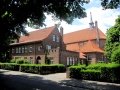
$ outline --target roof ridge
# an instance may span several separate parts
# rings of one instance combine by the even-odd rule
[[[56,26],[49,26],[51,27],[47,27],[40,29],[33,29],[35,30],[28,33],[36,32],[40,30],[43,30],[54,27]]]

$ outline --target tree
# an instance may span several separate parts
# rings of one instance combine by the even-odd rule
[[[117,18],[114,26],[113,26],[108,30],[107,31],[107,35],[105,49],[105,53],[108,59],[111,60],[112,53],[115,51],[117,51],[115,50],[119,48],[118,47],[120,44],[120,16],[117,17],[119,18]]]
[[[50,14],[51,14],[55,17],[60,20],[64,20],[69,23],[72,23],[73,19],[76,18],[82,18],[86,16],[85,9],[82,7],[84,3],[88,3],[86,1],[82,0],[83,1],[79,0],[0,0],[0,26],[1,30],[0,37],[0,60],[4,59],[6,55],[8,55],[6,51],[8,51],[10,40],[11,42],[11,39],[19,38],[19,35],[20,33],[27,34],[27,32],[24,28],[26,23],[32,24],[36,24],[40,26],[42,26],[45,24],[43,23],[46,17],[45,18],[45,13]]]
[[[101,4],[104,8],[105,9],[112,8],[110,9],[115,9],[120,7],[120,0],[101,0]]]
[[[112,62],[119,63],[120,65],[120,46],[117,46],[119,47],[115,47],[117,48],[112,52],[111,59]]]

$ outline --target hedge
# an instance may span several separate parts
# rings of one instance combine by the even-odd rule
[[[101,81],[113,82],[120,83],[120,73],[119,75],[120,71],[120,64],[110,64],[106,65],[106,66],[101,68]]]
[[[85,69],[85,65],[81,65],[77,66],[73,66],[69,67],[70,72],[70,76],[68,77],[72,78],[81,79],[81,73],[80,75],[81,70],[84,70]]]
[[[42,74],[47,74],[54,73],[65,72],[66,70],[64,65],[58,65],[60,64],[56,65],[41,65],[37,64],[39,65],[31,64],[24,64],[20,65],[20,71],[23,72],[33,73]]]
[[[20,65],[19,64],[11,63],[0,63],[0,69],[4,69],[8,70],[19,71],[19,67]]]
[[[81,77],[82,75],[81,79],[90,80],[94,80],[95,81],[100,80],[100,73],[102,72],[95,70],[91,70],[87,69],[89,70],[82,70],[81,73]]]
[[[0,63],[0,69],[4,69],[9,70],[19,71],[28,73],[43,74],[49,74],[54,73],[65,72],[66,70],[65,66],[61,64],[52,65],[48,65],[34,64],[23,64],[9,63]]]
[[[68,77],[72,78],[81,79],[89,80],[93,80],[97,81],[95,80],[100,81],[111,82],[120,83],[120,74],[119,76],[120,68],[120,64],[111,63],[109,64],[100,64],[102,65],[98,64],[94,65],[90,65],[85,68],[83,68],[80,66],[75,66],[69,67],[70,72],[70,76]]]

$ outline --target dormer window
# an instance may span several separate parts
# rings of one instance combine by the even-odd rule
[[[56,42],[56,36],[54,34],[52,38],[54,42],[55,40]]]

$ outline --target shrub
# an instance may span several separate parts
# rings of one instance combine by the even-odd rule
[[[31,73],[44,74],[56,73],[61,72],[65,72],[65,66],[63,65],[47,65],[33,64],[22,64],[20,68],[20,71],[25,72]]]
[[[73,66],[69,67],[70,72],[70,76],[68,77],[72,78],[81,79],[82,78],[81,75],[81,70],[84,69],[84,66],[80,65],[78,66]]]
[[[11,63],[0,63],[0,69],[4,69],[8,70],[19,71],[19,67],[20,65],[19,64]]]
[[[102,70],[100,69],[106,65],[105,63],[98,63],[96,64],[90,64],[90,65],[86,67],[86,69],[97,70]]]
[[[100,80],[100,73],[102,73],[98,70],[99,71],[95,70],[91,70],[87,69],[89,70],[82,70],[81,73],[82,79],[89,80],[96,80],[94,81],[98,80],[96,81]]]
[[[101,63],[97,63],[99,64],[94,64],[90,65],[85,68],[78,66],[73,66],[69,67],[70,73],[69,77],[72,78],[80,79],[95,80],[100,81],[111,82],[115,82],[120,83],[120,74],[119,76],[120,68],[120,64],[111,63],[107,64]]]
[[[30,64],[30,62],[26,59],[15,59],[17,60],[13,59],[9,62],[11,63],[24,64]]]
[[[119,76],[120,68],[120,64],[111,64],[113,63],[106,65],[106,66],[101,68],[101,81],[114,82],[119,82],[120,84],[120,74]]]
[[[114,62],[119,63],[120,65],[120,45],[118,48],[114,50],[111,56],[111,61]]]

